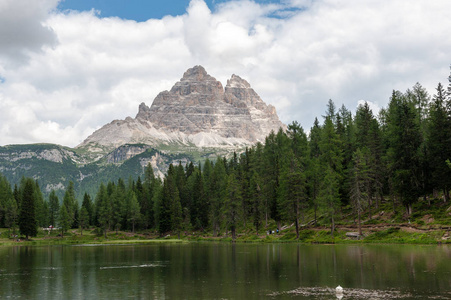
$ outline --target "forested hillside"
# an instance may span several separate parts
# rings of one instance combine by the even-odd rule
[[[439,83],[432,98],[419,83],[405,92],[393,91],[388,106],[375,115],[367,103],[359,106],[354,115],[344,106],[337,109],[333,101],[329,99],[324,116],[317,118],[307,134],[297,121],[289,125],[286,131],[272,132],[266,139],[264,144],[260,143],[240,154],[235,154],[231,159],[219,158],[214,161],[207,160],[202,164],[171,165],[163,180],[154,175],[151,167],[146,168],[144,178],[133,179],[122,178],[115,182],[100,183],[96,195],[85,194],[81,207],[76,202],[73,183],[69,184],[62,200],[51,193],[48,200],[44,200],[37,183],[24,178],[19,186],[11,187],[5,177],[0,177],[0,226],[12,227],[25,224],[25,212],[29,207],[36,213],[30,221],[39,226],[58,225],[62,228],[96,226],[104,230],[156,230],[162,235],[187,231],[210,231],[214,237],[227,231],[235,238],[237,230],[250,229],[259,235],[272,222],[280,230],[283,224],[293,225],[298,238],[301,224],[314,224],[319,216],[330,226],[333,235],[335,223],[343,217],[343,209],[351,210],[354,220],[360,225],[363,213],[370,218],[380,205],[389,203],[394,210],[403,211],[406,222],[413,213],[413,205],[420,201],[427,205],[449,205],[449,192],[451,184],[451,171],[449,160],[451,156],[451,82],[447,90]]]

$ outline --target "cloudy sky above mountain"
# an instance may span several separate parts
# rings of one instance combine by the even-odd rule
[[[323,115],[329,98],[339,107],[343,104],[353,111],[360,101],[369,101],[375,110],[386,106],[393,89],[404,91],[419,81],[432,95],[439,81],[448,86],[451,58],[451,17],[451,0],[399,0],[386,1],[364,0],[272,0],[248,1],[190,0],[171,1],[69,0],[0,0],[0,145],[45,142],[76,146],[96,129],[113,120],[136,115],[140,102],[150,105],[157,94],[172,87],[189,67],[200,65],[224,84],[233,73],[247,79],[264,101],[275,106],[282,121],[287,124],[296,120],[306,129],[311,128],[314,118]]]

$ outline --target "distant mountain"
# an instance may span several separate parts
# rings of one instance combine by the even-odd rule
[[[23,176],[32,177],[38,180],[45,195],[55,188],[61,194],[70,181],[74,181],[80,199],[84,192],[95,193],[100,182],[132,177],[134,179],[143,174],[144,167],[150,162],[156,175],[163,176],[166,172],[169,164],[204,161],[207,157],[213,159],[218,156],[224,156],[243,149],[265,139],[269,132],[287,128],[279,119],[273,106],[265,104],[245,80],[233,74],[224,89],[221,83],[207,73],[203,67],[195,66],[185,72],[182,79],[174,85],[170,91],[161,92],[155,99],[150,108],[142,102],[135,118],[128,117],[124,120],[115,120],[96,131],[74,149],[52,144],[12,145],[0,147],[0,173],[4,174],[12,184],[18,183]]]
[[[85,149],[89,152],[102,154],[124,144],[142,143],[167,151],[180,153],[185,151],[187,147],[201,148],[232,149],[251,145],[258,141],[263,142],[265,138],[272,130],[277,131],[285,126],[279,119],[273,106],[265,104],[248,82],[233,74],[224,89],[221,83],[207,73],[202,66],[195,66],[185,72],[182,79],[174,85],[170,91],[161,92],[154,100],[150,108],[143,103],[139,107],[139,111],[134,119],[129,117],[124,120],[115,120],[96,131],[76,148]]]
[[[127,180],[130,176],[135,180],[142,175],[146,166],[150,163],[156,175],[162,177],[166,172],[170,163],[176,164],[180,163],[185,164],[192,160],[189,155],[171,155],[165,154],[146,145],[122,145],[101,159],[94,162],[84,163],[83,158],[74,149],[52,144],[32,144],[28,145],[12,145],[0,147],[0,171],[12,184],[19,183],[22,177],[32,177],[37,180],[44,194],[49,194],[53,188],[62,200],[63,190],[68,186],[69,180],[74,182],[79,200],[86,191],[94,196],[101,182],[116,181],[120,178]]]

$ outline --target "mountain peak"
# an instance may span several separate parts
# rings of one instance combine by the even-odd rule
[[[250,88],[250,84],[245,80],[238,76],[234,74],[233,74],[231,78],[232,79],[227,80],[227,84],[226,87],[235,88]]]
[[[191,68],[189,69],[185,72],[181,81],[197,81],[210,80],[215,79],[208,75],[207,73],[203,66],[198,65]]]
[[[236,75],[232,75],[224,89],[221,83],[207,73],[203,66],[195,66],[184,73],[183,78],[174,85],[170,91],[161,92],[154,100],[150,108],[144,103],[140,104],[138,113],[135,119],[128,118],[122,121],[116,121],[106,125],[87,138],[79,147],[91,144],[96,144],[103,147],[109,148],[128,143],[142,143],[154,146],[178,143],[200,147],[229,147],[233,148],[250,145],[258,141],[263,141],[270,132],[286,127],[279,119],[273,107],[264,103],[247,81]]]

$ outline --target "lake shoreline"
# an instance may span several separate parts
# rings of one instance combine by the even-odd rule
[[[359,237],[357,227],[343,225],[337,227],[333,237],[329,229],[323,226],[311,227],[300,230],[299,240],[292,228],[288,228],[278,233],[274,230],[266,231],[258,235],[253,232],[239,232],[235,241],[233,241],[230,234],[223,234],[217,237],[212,236],[209,232],[183,232],[178,239],[177,234],[171,234],[161,237],[154,232],[148,232],[133,233],[121,231],[117,232],[108,232],[107,239],[103,235],[98,235],[96,229],[84,230],[82,236],[79,230],[71,230],[62,238],[57,231],[50,233],[39,230],[38,236],[27,240],[19,236],[11,238],[3,228],[0,240],[0,246],[35,246],[58,245],[121,245],[167,243],[212,242],[259,243],[288,243],[311,244],[407,244],[434,245],[451,244],[451,226],[445,225],[439,225],[423,227],[413,226],[409,224],[384,225],[379,224],[374,226],[366,226],[362,228],[363,235]]]

